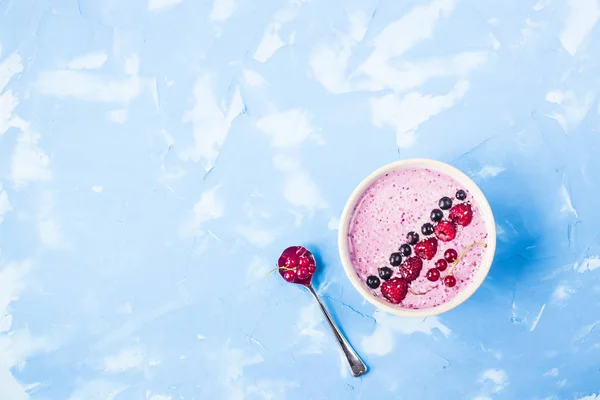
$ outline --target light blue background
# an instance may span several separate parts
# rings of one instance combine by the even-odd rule
[[[459,1],[323,0],[0,0],[0,363],[1,400],[45,399],[93,400],[264,399],[595,399],[600,390],[600,149],[598,94],[600,87],[600,4],[598,0]],[[351,190],[374,169],[390,161],[412,157],[439,159],[461,168],[481,186],[495,213],[498,231],[497,255],[487,281],[469,301],[450,313],[423,320],[407,320],[379,313],[356,293],[342,271],[336,248],[337,220]],[[332,337],[308,293],[283,282],[277,274],[263,278],[285,246],[303,244],[317,254],[320,268],[316,283],[325,302],[371,370],[363,378],[351,378]]]

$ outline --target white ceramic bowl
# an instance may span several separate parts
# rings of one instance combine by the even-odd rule
[[[408,159],[388,164],[376,170],[360,183],[350,196],[343,211],[341,218],[338,239],[339,252],[345,272],[355,288],[363,297],[380,309],[399,316],[422,317],[437,315],[450,310],[464,302],[476,291],[486,278],[493,260],[496,246],[496,234],[494,218],[489,203],[477,185],[465,174],[452,166],[438,161],[426,159]],[[349,223],[354,208],[361,195],[373,182],[386,173],[395,170],[405,168],[426,168],[446,174],[462,184],[470,193],[474,201],[478,206],[482,216],[486,222],[488,234],[487,242],[487,248],[478,270],[470,285],[460,292],[451,300],[436,307],[418,310],[395,307],[377,298],[371,294],[359,279],[351,262],[349,252],[347,239]]]

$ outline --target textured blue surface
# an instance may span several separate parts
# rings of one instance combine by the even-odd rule
[[[484,2],[473,0],[374,1],[275,0],[0,0],[0,399],[119,400],[234,399],[597,399],[600,388],[600,147],[598,95],[600,87],[600,5],[598,0],[531,0]],[[392,160],[423,156],[451,163],[472,176],[489,198],[499,228],[497,256],[488,279],[470,300],[452,312],[423,320],[402,319],[377,312],[356,293],[343,273],[336,249],[337,221],[350,191],[372,170]],[[351,378],[332,337],[308,293],[284,283],[276,274],[263,279],[283,247],[303,243],[316,253],[322,269],[316,280],[325,302],[371,370],[363,378]]]

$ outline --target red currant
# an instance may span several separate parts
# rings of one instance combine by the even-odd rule
[[[440,273],[438,269],[434,268],[430,269],[429,269],[426,275],[426,276],[428,280],[433,282],[438,280],[440,277]]]
[[[448,265],[447,261],[443,259],[440,259],[436,261],[435,266],[439,271],[445,271]]]
[[[444,284],[449,287],[453,287],[455,286],[457,282],[455,277],[453,275],[449,275],[444,278]]]
[[[452,249],[449,249],[445,251],[444,256],[445,260],[449,263],[453,263],[457,259],[458,255],[456,250]]]

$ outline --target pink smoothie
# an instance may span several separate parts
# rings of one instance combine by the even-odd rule
[[[381,294],[381,287],[374,289],[368,287],[366,283],[368,276],[378,276],[378,268],[387,267],[392,269],[394,277],[400,277],[399,267],[390,265],[390,254],[398,252],[400,246],[407,243],[407,234],[412,231],[418,233],[421,240],[435,236],[424,236],[420,228],[427,222],[437,225],[430,218],[431,211],[439,208],[438,202],[444,195],[453,199],[453,205],[461,203],[470,203],[473,213],[473,219],[468,226],[456,226],[456,237],[449,242],[437,241],[438,247],[435,256],[430,260],[423,259],[423,268],[418,278],[410,283],[408,295],[400,304],[389,304],[401,308],[422,309],[434,307],[449,301],[470,284],[487,249],[481,245],[476,245],[468,249],[454,268],[452,274],[456,279],[456,286],[450,287],[443,284],[443,279],[451,270],[451,262],[445,271],[440,271],[440,279],[431,283],[426,277],[427,271],[435,266],[435,261],[444,257],[444,252],[448,249],[455,249],[459,255],[470,245],[475,242],[486,242],[488,235],[488,229],[479,209],[468,190],[450,176],[434,170],[407,168],[393,171],[381,176],[365,190],[353,210],[348,229],[348,245],[350,253],[350,259],[357,275],[367,290],[384,302],[389,303]],[[455,198],[457,190],[464,190],[467,196],[465,200],[459,200]],[[444,220],[448,219],[449,210],[444,210]],[[415,256],[414,245],[412,249],[411,256]]]

